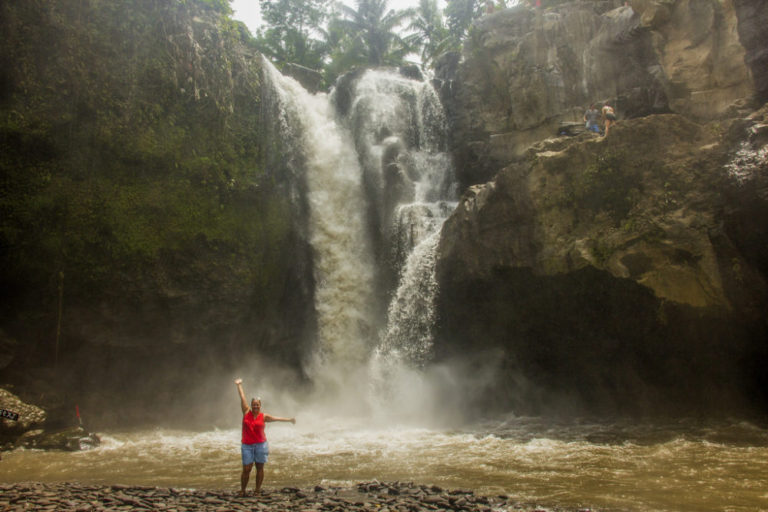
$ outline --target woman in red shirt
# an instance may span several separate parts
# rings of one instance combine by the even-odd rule
[[[255,463],[257,469],[255,494],[260,494],[264,475],[264,466],[268,458],[268,445],[264,431],[265,423],[278,421],[295,423],[295,418],[284,418],[272,416],[261,412],[261,398],[252,398],[250,408],[248,406],[242,386],[242,379],[238,378],[235,381],[241,401],[241,408],[243,413],[241,449],[243,468],[241,476],[241,489],[240,496],[245,496],[251,470]]]

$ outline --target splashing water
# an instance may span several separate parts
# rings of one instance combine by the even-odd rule
[[[432,330],[434,322],[434,301],[438,287],[435,273],[437,248],[440,237],[439,229],[446,217],[439,210],[439,205],[430,205],[418,204],[402,207],[397,218],[398,224],[396,230],[399,236],[408,240],[404,243],[416,244],[406,261],[400,276],[400,282],[388,310],[387,328],[378,351],[380,355],[390,354],[396,359],[403,359],[422,367],[430,359],[433,334]]]
[[[743,185],[749,181],[762,169],[768,168],[768,145],[756,149],[749,141],[744,141],[740,144],[739,148],[725,167],[729,176],[735,180],[738,184]]]
[[[320,349],[310,371],[317,385],[332,394],[335,388],[347,386],[339,378],[359,371],[370,351],[369,346],[374,335],[374,311],[372,299],[374,264],[365,226],[365,202],[362,189],[361,172],[350,133],[337,122],[331,102],[325,94],[311,95],[294,80],[283,76],[265,59],[265,69],[270,83],[277,93],[282,108],[290,118],[283,128],[290,132],[292,138],[300,141],[299,150],[305,155],[310,215],[309,226],[315,257],[314,263],[316,284],[315,301]]]
[[[404,363],[422,366],[431,357],[432,329],[436,289],[435,262],[440,228],[453,207],[452,169],[449,156],[445,152],[445,119],[436,93],[429,83],[410,79],[389,71],[366,70],[354,86],[352,104],[346,119],[339,121],[326,94],[310,95],[297,82],[281,75],[266,62],[267,76],[279,99],[284,131],[304,155],[310,207],[311,242],[315,252],[316,296],[320,350],[310,373],[323,394],[348,396],[349,389],[369,389],[366,397],[358,397],[379,408],[382,388],[391,388],[394,374],[404,377],[398,367]],[[371,360],[376,321],[374,290],[377,269],[366,221],[370,203],[376,205],[377,223],[392,226],[385,231],[399,281],[388,310],[387,329]],[[396,173],[406,193],[395,197],[391,178]]]
[[[357,84],[356,101],[353,107],[359,126],[365,126],[367,137],[358,138],[358,147],[363,146],[361,153],[369,156],[368,167],[377,165],[382,169],[378,176],[384,176],[388,165],[390,174],[398,173],[398,183],[405,191],[392,206],[392,214],[385,212],[383,222],[389,224],[388,235],[392,265],[397,271],[399,279],[387,312],[387,325],[374,357],[374,363],[384,378],[400,364],[424,365],[431,357],[434,317],[434,301],[438,290],[435,273],[436,255],[442,224],[455,206],[451,164],[450,157],[445,151],[446,122],[438,96],[429,83],[409,79],[388,71],[367,71]],[[374,155],[384,161],[370,162]]]
[[[304,417],[295,425],[269,424],[267,433],[271,446],[265,486],[271,490],[286,486],[349,485],[365,480],[408,481],[451,488],[471,488],[482,494],[506,494],[525,503],[537,502],[548,507],[635,511],[710,511],[749,512],[768,509],[768,430],[748,423],[601,424],[583,423],[553,424],[530,418],[509,418],[455,431],[396,426],[389,422],[373,426],[354,420],[341,421],[327,416]],[[4,454],[0,469],[0,482],[21,482],[29,480],[182,487],[205,489],[237,489],[240,480],[238,429],[199,432],[156,430],[111,433],[101,447],[87,452],[49,452],[21,449]]]

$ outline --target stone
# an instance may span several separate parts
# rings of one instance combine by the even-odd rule
[[[443,319],[435,338],[443,341],[436,349],[439,358],[459,357],[469,366],[477,364],[496,378],[478,401],[487,407],[531,408],[530,414],[540,413],[561,400],[593,412],[622,405],[633,410],[703,410],[754,398],[739,382],[759,382],[758,374],[736,362],[760,353],[763,333],[761,314],[766,305],[766,251],[760,241],[766,232],[768,195],[760,199],[761,176],[768,176],[757,137],[766,108],[753,116],[701,124],[679,115],[665,114],[620,121],[605,139],[586,135],[544,140],[528,147],[525,160],[508,165],[487,183],[469,187],[443,228],[438,253],[438,317]],[[738,148],[750,154],[733,166],[738,177],[731,176],[725,163]],[[734,376],[716,387],[709,385],[714,373]],[[469,339],[472,357],[466,357]]]
[[[100,444],[100,439],[96,434],[88,433],[81,427],[70,427],[72,428],[54,431],[35,430],[26,433],[17,440],[17,445],[32,448],[51,450],[55,450],[78,451],[92,448]]]
[[[768,3],[760,0],[732,0],[738,20],[737,28],[740,40],[746,51],[744,60],[751,70],[759,102],[768,102],[768,34],[764,28],[768,22]]]
[[[315,93],[321,90],[324,80],[321,72],[295,63],[286,63],[282,69],[282,73],[295,79],[306,89],[310,92]]]
[[[627,7],[621,2],[610,2],[616,9],[600,11],[588,2],[564,2],[549,8],[546,14],[517,6],[480,18],[473,27],[473,35],[464,45],[463,62],[438,68],[438,79],[452,86],[440,90],[451,124],[457,175],[463,187],[490,180],[500,169],[523,157],[528,146],[561,131],[561,127],[583,125],[582,116],[589,103],[610,103],[621,119],[671,111],[689,117],[713,119],[728,115],[737,101],[749,101],[756,93],[765,95],[766,85],[756,88],[753,73],[766,78],[768,66],[758,66],[768,58],[762,28],[768,21],[768,8],[756,1],[722,2],[715,0],[636,0]]]
[[[32,430],[38,430],[45,425],[46,419],[46,414],[44,410],[34,405],[23,402],[20,398],[7,390],[0,388],[0,408],[19,415],[17,420],[5,418],[0,419],[0,447],[8,443],[15,443],[19,437],[26,432]],[[28,437],[32,437],[36,434],[29,434]]]
[[[713,0],[680,0],[676,2],[664,2],[662,8],[666,14],[661,20],[655,19],[652,29],[654,48],[663,72],[666,92],[672,110],[683,115],[708,119],[716,118],[723,114],[734,101],[754,95],[755,89],[750,70],[745,63],[746,51],[738,38],[737,25],[737,15],[732,2],[717,2]],[[648,4],[659,5],[663,2],[644,2]]]

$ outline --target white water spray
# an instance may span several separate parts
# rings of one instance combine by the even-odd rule
[[[278,95],[282,110],[289,118],[283,128],[300,141],[300,148],[306,160],[306,178],[310,211],[309,227],[315,258],[314,264],[316,284],[315,301],[318,323],[319,353],[310,371],[323,392],[339,391],[331,389],[348,384],[341,379],[363,366],[374,338],[372,293],[374,281],[374,265],[364,219],[366,209],[361,180],[361,172],[350,133],[337,123],[333,108],[326,94],[311,95],[294,80],[283,76],[266,59],[264,66],[270,82]]]
[[[436,290],[435,261],[441,225],[454,206],[450,159],[445,150],[445,121],[437,95],[431,85],[387,71],[366,71],[352,88],[352,101],[345,127],[338,119],[326,94],[310,95],[296,81],[282,76],[267,62],[268,78],[279,98],[284,133],[299,147],[305,161],[309,204],[311,241],[315,253],[316,299],[320,349],[310,372],[320,392],[331,400],[344,401],[353,413],[361,413],[359,406],[391,411],[392,402],[409,403],[414,410],[423,412],[432,395],[431,385],[419,371],[431,358]],[[386,225],[384,234],[400,280],[388,309],[386,329],[378,334],[375,303],[376,271],[369,226],[370,203],[379,217],[373,225]],[[407,191],[406,195],[394,195],[391,179],[385,173],[396,173]]]
[[[399,274],[398,285],[388,308],[387,325],[376,353],[376,368],[397,366],[403,364],[422,366],[431,358],[437,284],[435,273],[436,253],[442,224],[455,206],[450,157],[445,151],[445,119],[439,99],[433,87],[427,82],[416,81],[388,71],[368,71],[359,80],[352,109],[353,123],[364,130],[358,137],[358,148],[367,159],[367,166],[380,170],[379,179],[386,183],[386,172],[396,176],[394,180],[399,188],[398,204],[392,206],[392,212],[385,211],[383,221],[388,224],[387,231],[392,261]]]

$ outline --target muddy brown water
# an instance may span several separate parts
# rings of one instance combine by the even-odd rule
[[[346,485],[365,480],[400,481],[434,484],[450,488],[468,488],[487,495],[506,494],[523,501],[551,507],[588,507],[608,510],[707,511],[745,511],[768,510],[768,429],[748,422],[640,424],[550,423],[532,418],[513,418],[452,430],[398,426],[370,426],[350,419],[305,419],[295,425],[269,424],[270,455],[265,486],[272,489],[285,486]],[[95,450],[74,453],[18,450],[4,454],[0,466],[0,482],[9,483],[26,481],[102,483],[212,489],[236,488],[239,480],[239,430],[188,431],[151,429],[132,432],[102,432],[103,444]]]

